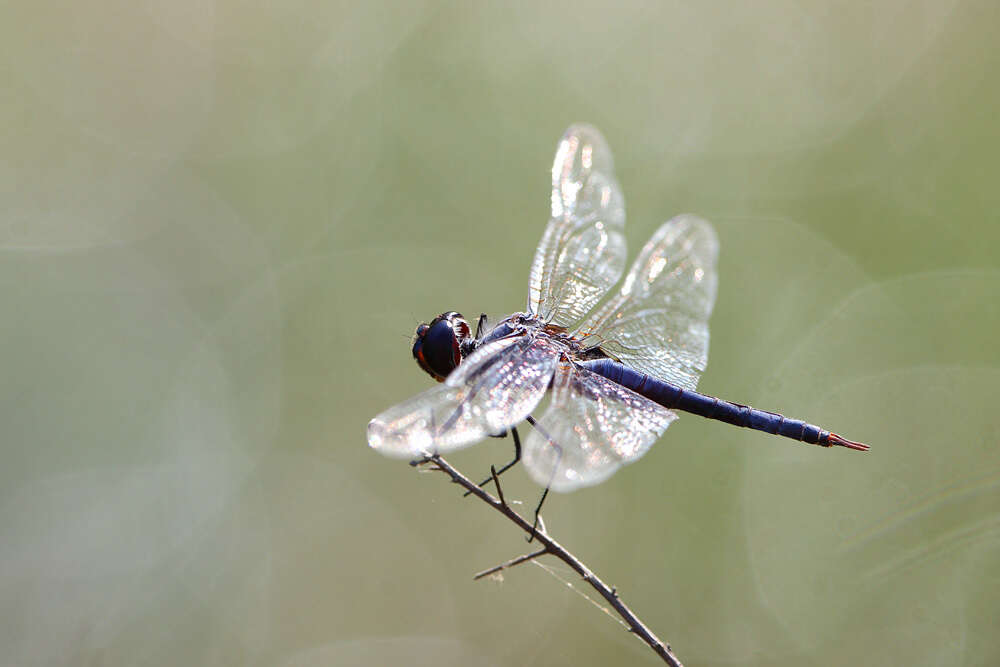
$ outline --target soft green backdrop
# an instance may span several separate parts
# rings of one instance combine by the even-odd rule
[[[0,5],[0,663],[12,665],[656,665],[651,652],[556,576],[573,581],[563,568],[520,567],[497,581],[471,582],[471,573],[527,549],[512,526],[444,481],[368,450],[364,428],[370,416],[430,385],[407,349],[414,325],[447,309],[502,314],[524,306],[530,257],[547,218],[549,166],[558,136],[570,122],[586,119],[602,129],[616,153],[633,254],[660,222],[682,211],[712,219],[721,237],[720,284],[705,391],[810,420],[874,445],[869,455],[804,446],[689,416],[681,419],[643,460],[597,487],[549,499],[545,518],[552,533],[604,576],[689,665],[996,665],[1000,660],[1000,410],[1000,317],[999,4],[992,0],[699,3],[284,2],[13,2]],[[478,476],[510,453],[501,441],[452,456],[458,466]],[[532,504],[539,490],[518,470],[508,474],[507,495]]]

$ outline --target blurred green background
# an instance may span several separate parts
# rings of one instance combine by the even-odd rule
[[[811,421],[874,445],[869,455],[807,447],[690,416],[681,418],[643,460],[596,487],[549,498],[545,514],[550,532],[617,588],[644,620],[690,665],[993,665],[1000,662],[1000,418],[997,407],[1000,317],[997,2],[949,1],[695,3],[233,2],[15,2],[0,4],[0,368],[0,663],[12,665],[591,665],[658,664],[650,651],[579,594],[586,591],[557,563],[521,566],[498,581],[471,582],[471,574],[528,549],[513,526],[445,481],[369,450],[364,425],[378,412],[430,385],[408,351],[414,325],[448,309],[501,315],[524,307],[529,262],[548,215],[548,171],[558,137],[573,120],[597,124],[615,151],[633,254],[664,219],[688,210],[714,221],[722,242],[710,364],[701,390]],[[509,443],[493,441],[449,457],[477,477],[509,456]],[[519,469],[506,476],[507,497],[533,504],[539,491]]]

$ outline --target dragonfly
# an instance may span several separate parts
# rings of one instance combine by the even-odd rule
[[[515,458],[495,473],[500,474],[521,460],[530,476],[547,490],[568,491],[603,482],[623,466],[642,457],[682,411],[816,445],[866,451],[870,447],[804,421],[699,393],[696,385],[707,364],[710,318],[717,290],[718,239],[710,223],[694,215],[678,215],[662,225],[642,249],[617,291],[611,292],[623,274],[626,257],[624,197],[614,174],[612,154],[602,134],[588,124],[571,125],[558,143],[552,170],[551,215],[531,263],[527,307],[491,325],[483,314],[474,329],[460,313],[451,310],[417,327],[411,353],[418,363],[439,384],[377,415],[368,425],[369,446],[386,455],[402,457],[447,453],[488,438],[514,436]],[[525,420],[532,426],[523,447],[516,427]]]

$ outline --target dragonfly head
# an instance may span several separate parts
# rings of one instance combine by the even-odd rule
[[[457,312],[449,311],[435,318],[428,324],[421,324],[417,327],[412,352],[419,366],[441,383],[461,361],[463,353],[467,346],[463,344],[470,338],[471,332],[468,322]]]

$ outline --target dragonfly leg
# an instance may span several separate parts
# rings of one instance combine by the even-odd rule
[[[521,442],[516,427],[512,427],[509,431],[513,439],[515,451],[514,458],[499,469],[495,471],[495,475],[488,477],[478,484],[479,487],[483,487],[488,483],[513,466],[521,459]],[[504,433],[494,437],[506,437],[508,432]],[[467,491],[463,496],[468,496],[472,491]]]
[[[532,542],[537,533],[541,518],[540,512],[543,504],[546,499],[556,472],[558,470],[563,451],[560,445],[552,439],[531,415],[526,418],[529,423],[545,437],[550,445],[556,449],[557,453],[557,457],[556,464],[553,466],[549,481],[546,486],[536,507],[534,515],[534,521],[531,533],[527,539],[528,543]]]
[[[534,516],[534,520],[531,533],[527,539],[527,542],[532,542],[537,533],[537,530],[541,521],[540,511],[550,489],[550,487],[546,486],[535,510]],[[544,524],[543,526],[543,533],[544,531]]]
[[[478,321],[475,336],[475,340],[480,340],[481,338],[487,323],[487,315],[484,313],[480,315]]]

